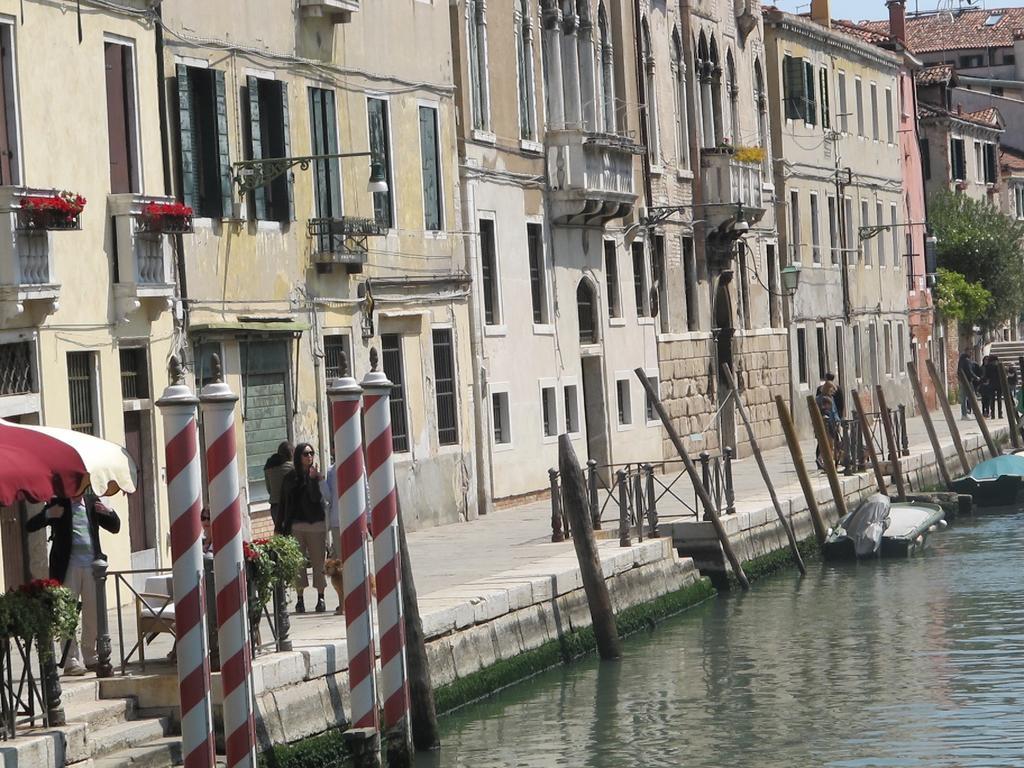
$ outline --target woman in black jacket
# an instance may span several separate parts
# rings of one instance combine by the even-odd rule
[[[324,503],[320,487],[320,474],[315,462],[315,451],[309,443],[299,443],[294,452],[295,468],[283,478],[280,495],[279,532],[293,536],[298,542],[313,570],[313,584],[318,593],[316,612],[323,612],[325,608],[324,592],[326,587],[326,579],[324,571],[326,556],[326,527]],[[297,591],[296,613],[304,613],[304,590],[309,584],[307,570],[303,569]]]

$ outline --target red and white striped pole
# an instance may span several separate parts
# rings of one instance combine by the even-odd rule
[[[227,767],[256,768],[256,743],[251,682],[251,661],[246,578],[243,550],[242,521],[235,437],[235,408],[238,398],[222,380],[220,360],[214,355],[213,362],[214,381],[202,389],[200,396],[204,425],[214,559],[214,579],[217,591],[216,600],[219,629],[218,635],[223,693],[223,716]]]
[[[328,392],[335,430],[333,437],[336,461],[336,499],[341,528],[340,549],[343,570],[344,610],[345,616],[352,727],[379,730],[375,671],[376,657],[371,607],[372,595],[369,574],[368,537],[365,483],[360,408],[363,389],[348,373],[346,361],[342,360],[343,376],[330,382]]]
[[[390,393],[393,386],[384,373],[377,370],[378,359],[376,349],[370,349],[371,370],[362,381],[366,443],[366,458],[376,581],[382,673],[381,681],[384,706],[384,729],[389,730],[402,726],[408,735],[409,694],[405,650],[405,634],[401,587],[401,563],[398,542],[398,512],[393,457],[390,405]]]
[[[202,506],[200,465],[196,407],[199,401],[183,381],[181,365],[175,356],[170,361],[171,383],[157,402],[163,418],[170,524],[170,537],[177,641],[176,645],[181,717],[182,750],[185,768],[208,768],[215,764],[215,745],[213,725],[202,542],[201,511]]]

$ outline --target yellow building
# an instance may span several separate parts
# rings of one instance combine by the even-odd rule
[[[119,536],[104,536],[103,545],[113,570],[159,565],[167,529],[166,501],[160,474],[163,441],[161,425],[152,405],[175,334],[174,238],[148,225],[143,205],[166,199],[157,91],[157,61],[154,30],[142,3],[83,8],[79,16],[70,5],[4,0],[0,4],[0,107],[4,114],[0,126],[0,416],[16,421],[79,429],[126,446],[140,464],[139,492],[112,502],[125,523]],[[0,510],[4,589],[21,583],[31,571],[46,574],[44,534],[24,537],[22,523],[38,506],[21,504]],[[79,216],[57,216],[29,211],[64,191],[87,200]]]

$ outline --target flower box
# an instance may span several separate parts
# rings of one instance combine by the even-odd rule
[[[139,231],[156,234],[187,234],[193,232],[193,209],[185,204],[177,202],[150,202],[144,204],[137,218]]]
[[[48,195],[31,195],[23,197],[19,200],[18,221],[18,228],[24,230],[56,231],[81,229],[80,216],[87,202],[83,196],[67,191]]]

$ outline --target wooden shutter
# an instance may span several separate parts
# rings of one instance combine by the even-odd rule
[[[816,86],[814,79],[814,66],[809,62],[803,60],[803,72],[804,90],[806,101],[804,108],[804,118],[806,122],[812,125],[817,125],[817,109]]]
[[[313,155],[326,154],[326,144],[324,134],[323,118],[324,106],[324,90],[317,88],[309,88],[310,105],[311,149]],[[326,161],[316,161],[313,165],[314,175],[316,214],[317,218],[324,218],[330,216],[330,201],[327,186],[327,172]]]
[[[185,65],[177,64],[176,72],[178,100],[181,186],[181,196],[184,203],[194,209],[198,204],[198,195],[195,162],[195,145],[193,131],[192,92],[188,69]]]
[[[7,72],[11,71],[12,63],[6,40],[0,37],[0,185],[10,185],[14,183],[12,168],[12,160],[14,153],[12,137],[9,132],[9,126],[14,126],[13,113],[13,99],[8,92]]]
[[[820,86],[821,110],[821,123],[823,128],[830,128],[830,100],[829,73],[826,67],[822,67],[819,74]]]
[[[225,73],[219,70],[214,70],[213,77],[217,135],[218,167],[221,195],[221,215],[226,218],[232,214],[233,202],[232,190],[231,165],[229,150],[229,141]]]
[[[437,111],[429,107],[419,107],[424,211],[424,228],[428,231],[438,231],[441,227],[439,161],[437,143]]]
[[[804,95],[803,74],[802,61],[789,56],[784,56],[783,67],[785,114],[787,119],[796,119],[803,117]]]
[[[391,208],[391,180],[387,171],[388,158],[387,153],[386,118],[384,101],[372,98],[367,100],[369,142],[372,159],[385,164],[385,172],[388,176],[389,192],[373,194],[375,220],[386,227],[392,227]]]
[[[250,155],[253,160],[263,159],[263,140],[261,124],[261,114],[259,94],[259,79],[253,76],[247,76],[247,83],[249,110],[250,136]],[[264,221],[267,217],[266,190],[262,187],[258,187],[253,192],[253,196],[255,211],[255,219]]]
[[[283,137],[283,157],[291,157],[290,138],[290,121],[289,112],[288,85],[284,82],[278,82],[281,111],[281,126]],[[287,208],[283,211],[278,208],[279,213],[283,213],[286,218],[282,219],[289,222],[295,220],[295,210],[293,174],[289,171],[283,178],[283,185],[286,189],[287,199]]]
[[[105,43],[104,47],[109,158],[111,192],[116,194],[131,192],[131,163],[129,147],[129,131],[126,110],[127,95],[126,90],[126,76],[123,46],[113,43]]]
[[[326,154],[339,154],[336,102],[334,91],[324,90],[324,133],[326,140]],[[336,158],[326,162],[327,177],[330,197],[332,217],[340,217],[342,213],[340,160]]]

